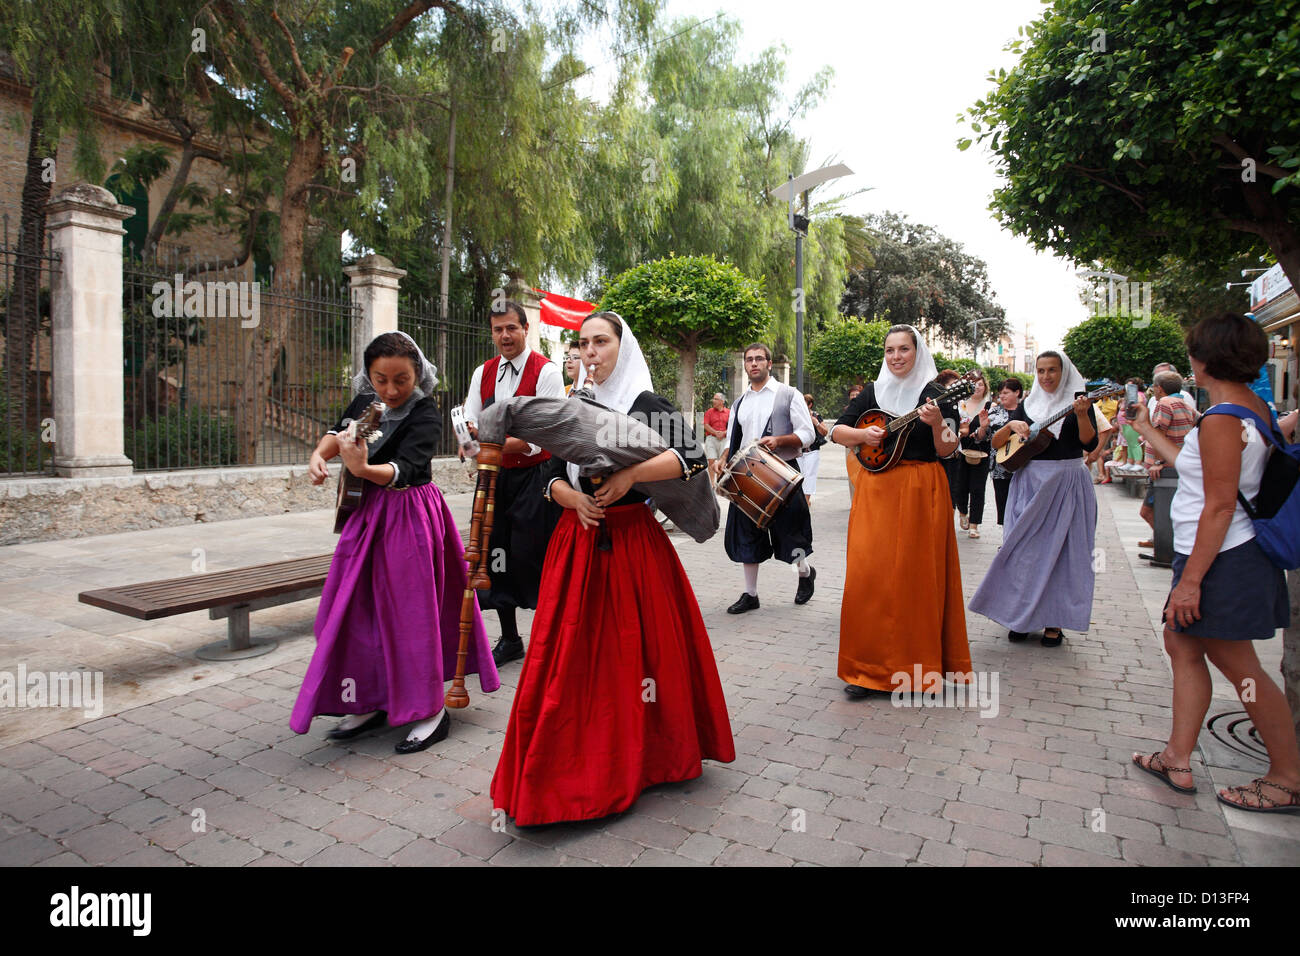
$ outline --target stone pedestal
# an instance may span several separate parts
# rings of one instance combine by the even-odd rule
[[[82,182],[63,188],[45,205],[52,250],[60,256],[60,267],[52,273],[52,344],[56,474],[72,478],[131,475],[133,462],[124,455],[122,221],[134,215],[135,209],[119,204],[105,188]]]
[[[362,372],[364,349],[377,335],[398,330],[398,296],[400,281],[407,273],[382,255],[372,254],[343,269],[349,278],[352,300],[359,308],[360,316],[354,319],[351,338],[352,375]]]

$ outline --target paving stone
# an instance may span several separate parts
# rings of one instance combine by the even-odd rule
[[[262,850],[273,853],[300,864],[324,848],[336,842],[333,837],[306,827],[294,822],[285,820],[275,824],[269,828],[253,835],[250,839],[253,844]]]
[[[112,821],[100,825],[84,829],[63,838],[63,845],[93,866],[112,863],[129,852],[146,848],[149,840]]]
[[[1038,840],[1018,836],[980,826],[964,823],[957,823],[954,828],[952,842],[958,846],[1032,863],[1038,863],[1042,854],[1042,846]],[[968,865],[974,862],[968,855]]]
[[[228,834],[210,831],[195,840],[180,847],[177,851],[177,855],[188,863],[204,866],[243,866],[262,856],[262,849]]]
[[[665,850],[673,850],[680,846],[692,833],[686,828],[653,820],[626,815],[603,827],[606,833],[650,847]]]
[[[24,833],[0,839],[0,865],[16,867],[32,865],[59,855],[63,851],[60,844],[44,834],[32,831],[28,831]]]
[[[346,867],[369,866],[386,866],[385,860],[357,846],[336,844],[327,847],[306,860],[303,865],[309,867]]]
[[[1119,858],[1119,842],[1114,834],[1092,830],[1092,826],[1074,826],[1060,821],[1036,819],[1029,822],[1029,836],[1043,843],[1070,847],[1098,855]]]
[[[587,834],[565,843],[562,852],[567,856],[574,856],[604,865],[626,866],[630,864],[643,853],[645,848],[635,843],[599,832]]]
[[[322,832],[334,837],[341,842],[358,844],[388,825],[381,820],[363,812],[349,812],[322,827]]]
[[[364,839],[356,842],[364,850],[382,859],[389,857],[416,839],[416,835],[411,831],[398,827],[386,824],[377,831]]]
[[[917,813],[897,807],[888,809],[880,821],[882,826],[912,834],[933,841],[947,841],[952,831],[952,823],[935,816]]]
[[[755,867],[759,866],[778,867],[794,866],[794,860],[779,854],[764,851],[748,845],[737,843],[733,843],[716,858],[716,865],[725,866]]]
[[[679,854],[701,863],[713,863],[728,845],[727,841],[707,833],[697,833],[691,834],[676,850]]]
[[[392,865],[426,867],[451,865],[461,858],[461,854],[449,847],[443,846],[426,839],[418,838],[407,845],[389,858],[388,862]],[[507,847],[502,853],[511,848]]]
[[[836,839],[842,842],[846,842],[865,850],[873,850],[907,860],[915,859],[924,841],[919,836],[882,827],[866,825],[854,822],[846,822],[837,830]]]
[[[855,866],[862,855],[862,849],[844,841],[821,839],[806,833],[787,832],[780,837],[772,849],[775,853],[790,857],[795,860],[812,862],[825,866]]]
[[[51,810],[34,818],[29,825],[37,831],[51,838],[62,840],[82,829],[103,823],[104,817],[78,804],[70,803]]]

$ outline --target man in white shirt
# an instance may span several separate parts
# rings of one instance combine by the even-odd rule
[[[544,498],[540,466],[551,457],[548,451],[510,436],[503,445],[502,468],[496,480],[494,519],[487,560],[492,589],[476,592],[482,609],[496,609],[503,633],[492,654],[498,667],[524,656],[524,643],[517,630],[516,609],[536,608],[543,559],[560,510]],[[527,346],[527,315],[520,304],[506,299],[502,310],[490,313],[492,337],[499,354],[474,371],[464,405],[466,419],[475,429],[484,407],[518,396],[564,397],[563,380],[558,366]]]
[[[1167,363],[1159,363],[1154,367],[1151,378],[1153,384],[1157,375],[1164,371],[1173,372],[1180,375],[1174,365]],[[1183,387],[1177,394],[1192,410],[1196,412],[1196,402],[1192,395]],[[1159,397],[1150,394],[1152,390],[1148,389],[1148,416],[1153,416]]]
[[[744,351],[745,369],[750,385],[733,406],[728,423],[724,465],[742,448],[754,440],[798,471],[798,457],[814,442],[814,425],[802,395],[798,391],[771,378],[772,355],[765,345],[754,343]],[[727,612],[737,614],[758,608],[758,573],[760,564],[772,556],[798,566],[799,580],[794,603],[805,604],[813,594],[816,573],[806,559],[813,552],[811,518],[805,496],[796,489],[762,530],[733,503],[729,505],[724,536],[727,555],[744,568],[745,590]]]

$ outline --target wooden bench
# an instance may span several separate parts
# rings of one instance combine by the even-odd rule
[[[249,612],[320,596],[331,563],[332,553],[243,568],[83,592],[77,597],[81,602],[144,620],[149,620],[206,609],[212,620],[227,618],[227,642],[205,645],[196,652],[197,657],[207,660],[238,660],[266,654],[277,646],[277,641],[250,639]]]

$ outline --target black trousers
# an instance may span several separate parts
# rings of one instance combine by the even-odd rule
[[[992,480],[995,498],[997,515],[997,525],[1004,525],[1004,515],[1009,492],[1010,478],[1002,479],[994,477]]]
[[[497,477],[494,508],[495,515],[489,543],[488,565],[492,588],[488,591],[476,591],[481,609],[536,608],[543,562],[551,536],[562,512],[559,506],[547,501],[543,494],[541,464],[526,468],[501,469]]]
[[[959,456],[955,470],[956,481],[953,490],[954,505],[959,512],[968,515],[971,524],[982,524],[990,459],[986,458],[980,459],[977,465],[970,464],[963,456]]]

